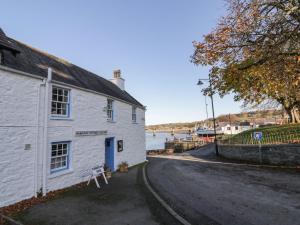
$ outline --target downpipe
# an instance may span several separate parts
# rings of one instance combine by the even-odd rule
[[[49,111],[49,92],[52,79],[52,69],[50,68],[48,68],[48,74],[47,79],[45,85],[44,111],[44,118],[43,137],[43,158],[42,162],[43,168],[43,174],[42,189],[42,193],[44,197],[47,193],[47,174],[48,150],[48,131]]]

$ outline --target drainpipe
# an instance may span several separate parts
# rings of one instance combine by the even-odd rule
[[[48,73],[47,80],[45,84],[45,95],[44,104],[45,104],[44,111],[44,116],[43,143],[43,159],[42,163],[43,167],[43,179],[42,184],[43,182],[42,188],[42,192],[44,197],[45,196],[47,192],[47,179],[48,151],[48,126],[49,114],[48,116],[49,110],[49,89],[52,78],[52,69],[50,68],[48,68]]]
[[[37,193],[38,177],[38,157],[39,141],[42,135],[41,133],[40,135],[40,125],[41,127],[40,121],[40,117],[41,99],[41,90],[42,86],[45,86],[46,80],[47,79],[43,79],[42,83],[39,85],[37,93],[37,98],[38,104],[37,102],[36,117],[36,135],[35,146],[36,144],[34,163],[34,196],[37,197]]]

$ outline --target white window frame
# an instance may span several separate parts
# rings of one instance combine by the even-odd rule
[[[63,141],[59,142],[53,142],[51,143],[50,154],[50,173],[52,174],[60,171],[67,170],[70,168],[70,160],[71,142],[69,141]]]
[[[132,107],[132,121],[133,123],[137,123],[137,112],[136,114],[137,110],[137,107],[133,106]]]
[[[64,118],[69,118],[70,116],[70,89],[58,86],[52,86],[51,95],[51,117]],[[65,106],[65,113],[57,113],[60,108],[61,112]],[[56,107],[53,112],[53,109],[54,108],[53,104],[56,104]],[[59,103],[62,106],[59,108],[57,107]],[[59,95],[59,89],[62,93],[62,95]],[[56,88],[57,92],[55,95],[54,91]],[[53,96],[56,96],[56,99],[54,99],[55,97]],[[60,97],[61,99],[61,100],[59,99]],[[67,100],[64,99],[66,98]],[[65,94],[66,93],[68,94]]]
[[[110,99],[107,99],[107,120],[110,121],[114,121],[114,100]]]

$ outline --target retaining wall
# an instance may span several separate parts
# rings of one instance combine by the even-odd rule
[[[300,144],[293,144],[271,145],[262,145],[260,151],[258,145],[226,145],[222,144],[224,145],[219,145],[219,154],[225,158],[241,160],[252,162],[267,164],[282,165],[300,165]]]

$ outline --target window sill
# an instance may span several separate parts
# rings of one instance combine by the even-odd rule
[[[107,122],[112,123],[116,123],[116,121],[107,119]]]
[[[139,124],[136,122],[132,121],[132,124]]]
[[[51,115],[50,120],[60,120],[73,121],[74,119],[73,118],[65,117],[54,117],[52,116]]]
[[[48,178],[50,179],[54,178],[68,174],[72,173],[75,171],[72,169],[67,169],[62,171],[56,172],[52,172],[54,173],[50,174]]]

